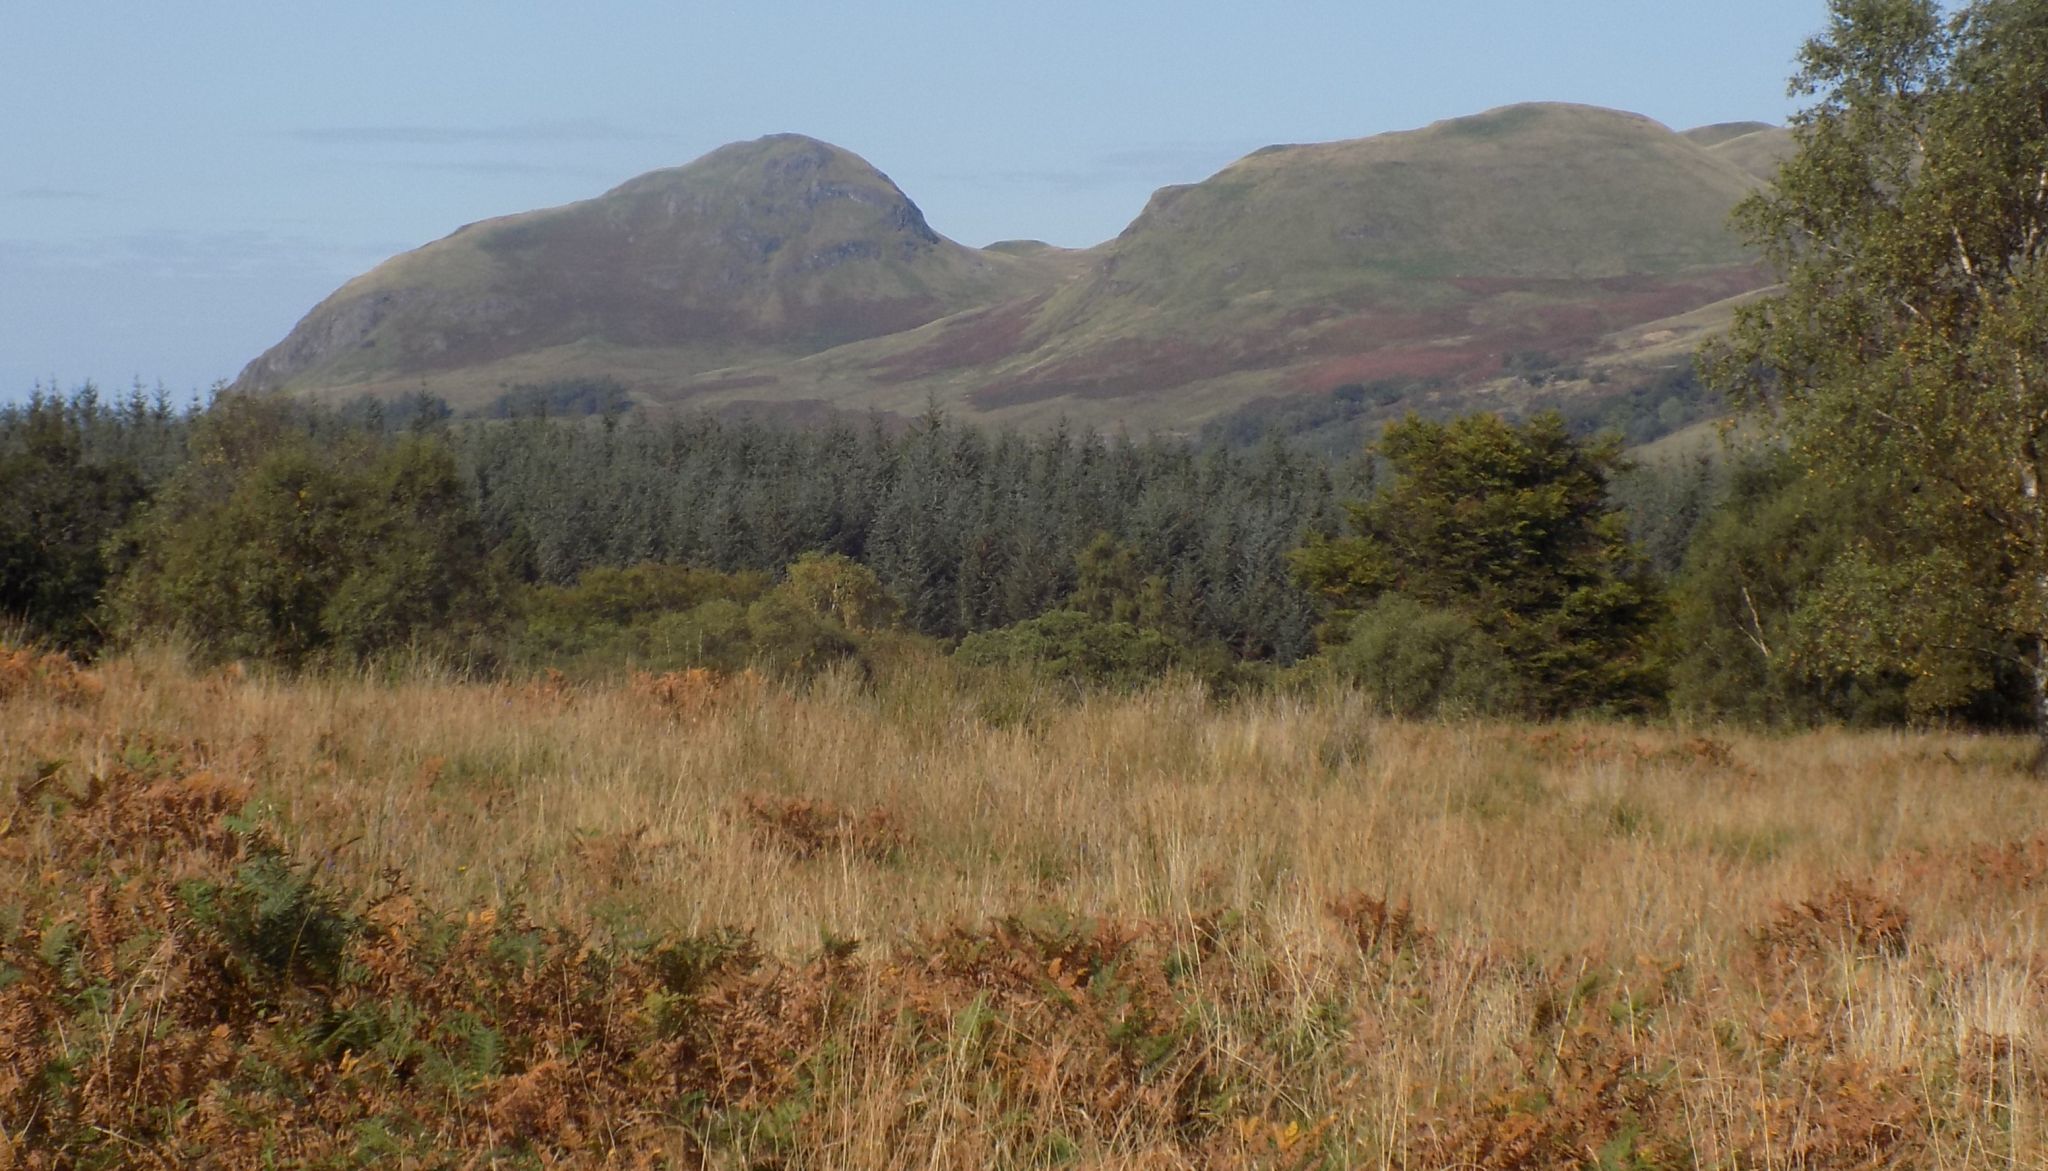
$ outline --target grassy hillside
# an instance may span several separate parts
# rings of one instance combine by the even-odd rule
[[[605,375],[615,357],[653,350],[653,366],[671,378],[765,354],[793,356],[904,328],[1036,288],[1051,262],[969,250],[934,233],[914,204],[882,174],[851,153],[801,136],[783,135],[725,147],[685,167],[642,175],[591,201],[478,223],[378,267],[328,297],[280,345],[251,364],[239,383],[247,389],[380,389],[409,381],[455,388],[456,400],[566,350],[560,368]]]
[[[1737,138],[1760,132],[1778,129],[1773,124],[1759,121],[1734,121],[1697,127],[1682,132],[1687,139],[1705,148],[1712,148]]]
[[[976,251],[938,238],[894,184],[853,155],[795,135],[730,146],[686,167],[641,177],[594,201],[475,225],[351,282],[245,373],[242,385],[334,395],[431,391],[475,407],[514,384],[616,378],[646,404],[809,413],[916,412],[935,399],[967,417],[1032,426],[1060,418],[1137,429],[1185,430],[1258,399],[1377,382],[1450,389],[1446,405],[1471,405],[1514,390],[1523,367],[1602,367],[1635,379],[1629,331],[1755,290],[1764,280],[1726,226],[1728,209],[1758,182],[1785,132],[1739,124],[1679,134],[1635,114],[1537,103],[1356,141],[1265,148],[1200,183],[1161,190],[1119,238],[1085,252],[1014,240]]]
[[[1517,364],[1602,368],[1617,376],[1587,387],[1622,389],[1663,359],[1637,353],[1656,324],[1757,289],[1764,279],[1727,228],[1727,212],[1758,180],[1685,137],[1638,116],[1584,106],[1516,106],[1407,133],[1339,143],[1266,148],[1197,185],[1164,189],[1122,236],[1097,250],[1087,271],[1044,298],[984,309],[789,364],[749,366],[725,384],[709,378],[687,385],[673,401],[717,404],[782,397],[863,409],[912,410],[930,397],[959,402],[968,414],[1029,425],[1063,417],[1141,428],[1185,428],[1259,398],[1372,382],[1435,387],[1443,409],[1493,402],[1518,386]]]
[[[1165,189],[1115,244],[1099,292],[1158,305],[1268,290],[1313,292],[1321,281],[1351,287],[1376,277],[1405,285],[1467,277],[1532,280],[1598,279],[1744,262],[1746,255],[1724,227],[1726,208],[1748,190],[1749,182],[1649,119],[1610,110],[1562,105],[1523,105],[1440,123],[1415,131],[1337,143],[1267,147],[1193,187]]]
[[[157,653],[83,672],[12,652],[0,659],[0,880],[19,896],[0,910],[0,1155],[6,1165],[424,1165],[720,1167],[1467,1167],[2007,1168],[2048,1160],[2046,791],[2024,773],[2024,743],[1955,735],[1712,735],[1623,726],[1412,725],[1380,719],[1344,691],[1220,704],[1183,685],[1079,702],[954,679],[927,663],[867,686],[839,677],[797,693],[752,680],[691,676],[607,685],[275,678],[191,671]]]
[[[1793,153],[1795,146],[1791,133],[1781,128],[1767,127],[1729,139],[1711,146],[1710,152],[1761,180],[1768,181],[1775,176],[1780,165]]]

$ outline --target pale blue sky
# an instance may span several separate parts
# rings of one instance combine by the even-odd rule
[[[1825,0],[1737,0],[1680,6],[1647,0],[1308,0],[1259,4],[1106,0],[996,5],[899,1],[724,3],[316,0],[77,0],[59,5],[0,0],[0,397],[20,397],[36,380],[166,383],[177,395],[233,375],[343,280],[476,219],[589,197],[645,170],[681,164],[725,142],[788,130],[811,134],[857,151],[898,181],[937,229],[970,245],[1023,236],[1087,246],[1118,233],[1158,185],[1198,180],[1261,144],[1367,136],[1525,100],[1575,101],[1633,110],[1675,127],[1787,116],[1785,81],[1798,45],[1825,21]]]

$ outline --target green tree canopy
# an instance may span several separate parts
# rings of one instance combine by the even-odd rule
[[[37,398],[0,425],[0,617],[22,622],[30,634],[72,649],[92,649],[102,640],[96,609],[109,572],[101,547],[148,493],[143,477],[133,463],[123,458],[91,459],[86,452],[86,420],[61,400]]]
[[[787,568],[785,580],[777,590],[793,602],[819,616],[831,618],[848,631],[861,634],[893,628],[899,621],[901,606],[884,590],[873,571],[842,554],[806,553]]]
[[[1171,638],[1155,630],[1141,629],[1128,622],[1104,619],[1076,610],[1054,610],[1002,629],[973,634],[962,640],[954,655],[960,662],[977,667],[1021,667],[1043,672],[1046,676],[1071,682],[1133,688],[1160,677],[1175,663],[1179,647]]]
[[[1859,725],[1898,723],[1913,717],[2009,724],[2026,717],[2012,708],[2017,671],[1965,648],[1924,656],[1920,670],[1852,668],[1826,649],[1826,639],[1878,637],[1878,624],[1896,628],[1919,611],[1971,597],[1968,568],[1951,575],[1948,593],[1910,607],[1874,609],[1855,617],[1838,612],[1842,559],[1853,552],[1869,566],[1911,566],[1930,553],[1921,530],[1888,528],[1869,508],[1869,492],[1856,480],[1833,482],[1811,474],[1777,448],[1764,448],[1733,459],[1728,498],[1696,537],[1672,589],[1672,703],[1693,714],[1784,726],[1834,720]]]
[[[1368,500],[1348,506],[1355,536],[1313,541],[1295,555],[1301,582],[1338,607],[1344,622],[1355,609],[1392,594],[1457,616],[1480,632],[1517,683],[1526,708],[1541,715],[1584,709],[1640,710],[1659,692],[1645,639],[1659,612],[1660,599],[1625,531],[1624,516],[1608,502],[1607,485],[1621,458],[1616,440],[1574,440],[1557,414],[1545,414],[1519,425],[1483,413],[1440,424],[1412,416],[1386,429],[1379,450],[1393,470],[1392,483]]]
[[[2036,0],[1977,0],[1946,16],[1935,0],[1831,0],[1829,28],[1804,48],[1793,89],[1813,100],[1792,124],[1798,148],[1774,181],[1738,208],[1738,223],[1783,277],[1783,292],[1741,309],[1732,337],[1706,355],[1713,381],[1778,425],[1793,457],[1831,488],[1858,483],[1875,522],[1835,557],[1800,608],[1805,671],[1901,672],[1917,680],[1923,706],[1945,704],[1990,679],[2002,661],[2022,660],[2037,681],[2037,722],[2048,737],[2048,507],[2041,490],[2048,430],[2048,23],[2048,5]],[[1974,672],[1957,670],[1959,651],[1979,660]]]
[[[316,444],[284,406],[250,400],[221,404],[194,433],[192,458],[122,535],[124,570],[113,600],[120,627],[130,634],[177,633],[189,637],[206,658],[256,658],[294,666],[321,659],[355,661],[405,645],[457,652],[496,622],[496,580],[470,498],[451,455],[434,439],[415,436],[381,447],[365,438]]]

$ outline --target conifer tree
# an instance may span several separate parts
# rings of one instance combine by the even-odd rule
[[[1356,536],[1313,541],[1295,557],[1302,583],[1342,608],[1363,607],[1390,595],[1458,616],[1481,632],[1507,669],[1518,677],[1530,711],[1545,715],[1590,708],[1633,711],[1650,705],[1661,689],[1646,643],[1662,602],[1625,530],[1625,517],[1608,502],[1607,484],[1621,457],[1616,440],[1575,441],[1554,412],[1517,426],[1487,413],[1438,424],[1412,415],[1386,429],[1380,447],[1394,474],[1384,491],[1349,508]]]

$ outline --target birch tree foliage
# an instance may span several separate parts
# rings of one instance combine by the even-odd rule
[[[1792,653],[1811,670],[1904,671],[1919,679],[1916,707],[1940,710],[2022,655],[2037,678],[2045,678],[2039,654],[2048,626],[2048,516],[2042,495],[2048,419],[2048,0],[1977,0],[1946,14],[1934,0],[1832,0],[1828,28],[1804,47],[1792,90],[1812,101],[1793,121],[1796,149],[1775,180],[1738,207],[1737,224],[1783,279],[1779,293],[1740,309],[1731,336],[1706,354],[1710,377],[1737,401],[1771,418],[1796,459],[1830,483],[1863,482],[1873,492],[1869,525],[1801,604]]]

